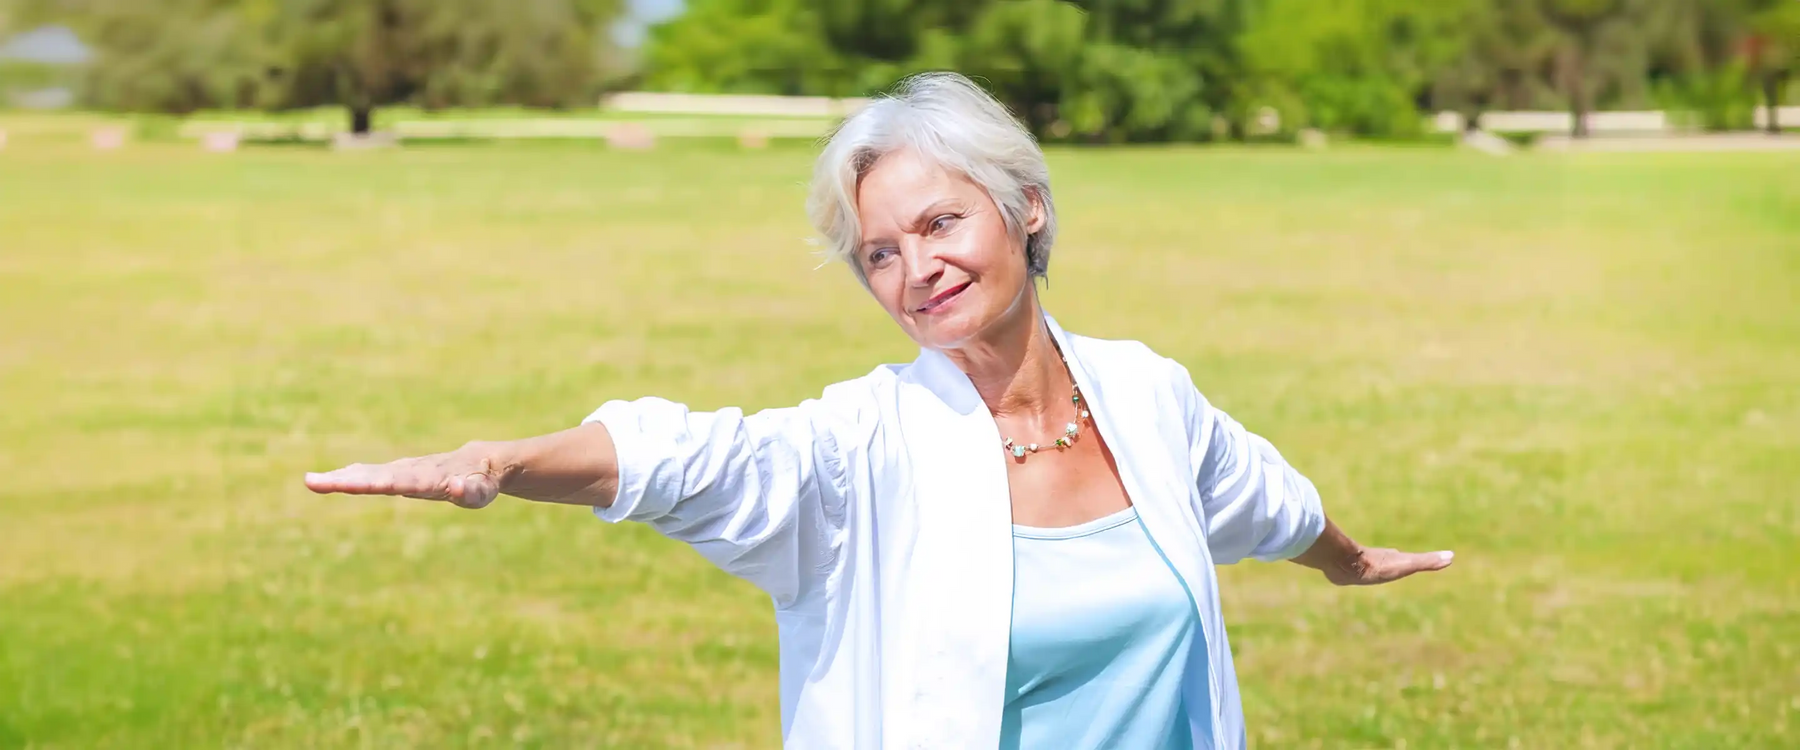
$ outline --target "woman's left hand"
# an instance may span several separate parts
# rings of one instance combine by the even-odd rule
[[[1414,553],[1388,548],[1363,547],[1352,540],[1328,518],[1322,533],[1309,549],[1294,558],[1291,562],[1322,571],[1331,583],[1342,586],[1382,584],[1408,577],[1416,573],[1441,570],[1449,566],[1453,559],[1453,553],[1446,551]]]
[[[1453,553],[1448,551],[1421,553],[1411,553],[1389,548],[1363,548],[1360,555],[1347,560],[1324,566],[1322,570],[1329,581],[1339,586],[1372,585],[1399,580],[1415,573],[1440,570],[1449,566],[1453,559]]]

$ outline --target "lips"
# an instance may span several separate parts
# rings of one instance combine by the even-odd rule
[[[938,294],[916,309],[917,313],[929,313],[942,307],[969,287],[973,282],[965,282]]]

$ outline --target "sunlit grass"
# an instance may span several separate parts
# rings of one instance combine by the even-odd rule
[[[810,152],[688,147],[633,154],[569,145],[451,147],[345,154],[295,147],[215,155],[169,144],[108,152],[43,138],[0,151],[0,477],[0,747],[777,746],[776,645],[767,599],[644,528],[606,526],[577,509],[503,502],[479,514],[418,502],[312,497],[298,483],[300,472],[572,426],[603,400],[658,394],[703,407],[785,405],[915,351],[839,266],[817,268],[800,205]],[[1225,570],[1226,611],[1257,747],[1782,747],[1800,742],[1800,494],[1800,159],[1786,154],[1481,158],[1447,151],[1349,148],[1320,154],[1255,149],[1063,151],[1052,156],[1064,226],[1047,297],[1053,313],[1079,333],[1139,339],[1186,364],[1210,398],[1274,442],[1318,483],[1334,516],[1366,543],[1458,550],[1452,572],[1383,589],[1336,590],[1293,566],[1244,565]]]

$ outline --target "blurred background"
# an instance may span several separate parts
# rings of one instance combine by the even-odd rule
[[[1371,138],[1400,139],[1482,128],[1508,134],[1553,132],[1780,129],[1779,106],[1790,99],[1800,35],[1800,10],[1788,0],[1438,0],[1430,2],[1255,0],[912,2],[905,0],[533,0],[529,2],[368,0],[167,1],[9,0],[0,9],[0,91],[13,106],[181,115],[264,113],[261,122],[311,119],[319,108],[339,109],[328,125],[366,133],[386,108],[404,108],[383,124],[398,127],[415,114],[520,107],[591,116],[604,95],[630,91],[855,98],[877,91],[909,71],[950,68],[981,77],[1048,141],[1087,143],[1227,141],[1288,137],[1307,129]],[[678,100],[626,98],[621,109],[704,109]],[[1517,112],[1567,113],[1564,117],[1506,117]],[[795,104],[793,114],[819,114]]]
[[[702,408],[784,406],[917,351],[839,266],[819,266],[801,204],[817,140],[839,119],[910,71],[951,68],[974,77],[1010,105],[1046,143],[1063,220],[1046,303],[1064,325],[1090,336],[1138,339],[1186,365],[1207,397],[1274,443],[1318,484],[1333,515],[1365,543],[1459,552],[1451,572],[1378,590],[1338,590],[1290,565],[1241,564],[1220,571],[1253,746],[1265,748],[1785,748],[1800,742],[1800,156],[1800,3],[1793,0],[512,0],[0,0],[0,536],[0,748],[337,747],[779,747],[775,634],[767,598],[644,528],[606,526],[579,509],[503,501],[476,514],[428,502],[310,496],[301,473],[564,429],[608,399],[658,395]]]

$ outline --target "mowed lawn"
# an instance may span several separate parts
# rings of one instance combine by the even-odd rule
[[[655,394],[705,408],[787,405],[916,351],[838,265],[818,267],[801,204],[812,151],[688,145],[635,154],[574,145],[443,146],[354,154],[279,147],[215,156],[190,145],[136,145],[102,154],[77,141],[14,139],[0,165],[0,747],[44,748],[361,747],[777,747],[777,646],[767,598],[644,528],[606,525],[580,509],[504,500],[478,513],[420,501],[311,496],[301,473],[571,427],[605,400]],[[1224,568],[1225,607],[1255,747],[1771,748],[1800,746],[1800,154],[1525,155],[1499,160],[1439,149],[1343,147],[1324,153],[1260,149],[1054,151],[1052,159],[1063,226],[1046,299],[1062,323],[1089,336],[1137,338],[1188,365],[1206,396],[1279,446],[1321,488],[1332,516],[1365,543],[1458,552],[1451,571],[1382,588],[1342,590],[1291,564]]]

